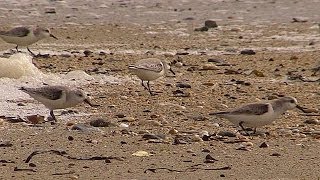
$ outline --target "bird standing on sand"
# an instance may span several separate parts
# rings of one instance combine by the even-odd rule
[[[7,31],[0,31],[0,36],[5,42],[9,43],[16,44],[16,48],[17,52],[19,52],[18,47],[21,46],[26,46],[28,51],[34,56],[36,55],[27,47],[30,45],[40,40],[48,37],[52,37],[56,39],[57,39],[55,36],[50,33],[49,29],[45,28],[38,27],[34,29],[32,29],[28,27],[17,27]]]
[[[35,88],[30,88],[22,87],[18,90],[21,90],[26,93],[30,95],[31,97],[40,102],[44,105],[50,110],[50,114],[54,121],[57,121],[54,115],[53,110],[58,109],[63,109],[75,106],[80,103],[84,102],[88,104],[92,107],[96,106],[98,105],[92,105],[87,96],[82,90],[76,89],[71,89],[65,86],[43,86],[45,87]]]
[[[162,59],[162,60],[155,58],[146,58],[148,59],[143,59],[139,61],[133,65],[129,65],[129,69],[134,73],[142,80],[141,84],[145,89],[149,91],[150,95],[154,95],[151,90],[149,82],[157,79],[165,75],[168,71],[168,70],[172,72],[175,75],[174,71],[171,69],[170,65],[166,61]],[[147,81],[147,86],[145,86],[144,81]]]
[[[289,97],[284,97],[277,99],[265,102],[261,102],[248,104],[238,108],[228,111],[210,113],[210,115],[214,115],[228,119],[231,122],[236,125],[238,125],[246,132],[245,126],[255,128],[254,133],[256,132],[256,128],[262,126],[269,124],[277,118],[288,110],[292,109],[297,108],[301,110],[304,108],[298,105],[297,106],[297,102],[296,98],[288,96]]]

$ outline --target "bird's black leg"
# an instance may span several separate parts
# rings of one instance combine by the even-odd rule
[[[31,53],[32,56],[36,57],[36,56],[27,46],[27,50]]]
[[[239,125],[246,134],[246,135],[250,136],[250,135],[243,126],[243,122],[244,123],[242,120],[239,124]]]
[[[142,79],[141,84],[145,89],[145,90],[149,90],[148,89],[145,85],[143,80]]]
[[[152,93],[150,86],[150,81],[148,81],[147,84],[148,90],[151,96],[152,96],[156,95]]]
[[[50,110],[50,114],[54,122],[57,122],[57,120],[53,112],[53,110]]]
[[[254,128],[253,134],[256,134],[257,130],[257,128]]]
[[[22,52],[18,50],[18,45],[14,48],[18,51],[16,52]]]

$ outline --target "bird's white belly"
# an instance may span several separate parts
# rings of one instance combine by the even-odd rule
[[[3,36],[0,36],[2,39],[8,43],[17,44],[15,45],[22,46],[27,46],[32,44],[38,41],[38,39],[33,36],[30,35],[22,37],[8,36],[7,36],[1,35]]]
[[[164,71],[162,71],[158,73],[159,72],[150,71],[142,69],[134,69],[135,74],[142,80],[145,81],[151,81],[159,78],[160,77],[164,75]]]
[[[243,122],[243,126],[248,127],[254,127],[252,128],[263,126],[269,124],[276,119],[277,115],[276,117],[273,113],[265,113],[267,114],[259,115],[236,115],[238,116],[230,115],[226,116],[227,119],[236,125],[239,125],[240,122]]]

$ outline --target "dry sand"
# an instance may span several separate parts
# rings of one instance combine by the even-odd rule
[[[108,1],[83,2],[61,1],[33,1],[14,4],[4,4],[2,17],[13,17],[13,22],[1,17],[1,25],[6,28],[19,24],[43,24],[52,27],[52,31],[60,40],[47,39],[29,47],[34,51],[44,53],[49,52],[49,57],[34,58],[43,72],[62,73],[80,69],[90,74],[104,74],[131,79],[118,84],[104,84],[94,83],[84,87],[90,94],[94,102],[102,106],[93,109],[83,105],[71,109],[79,112],[92,113],[91,117],[71,118],[54,125],[47,123],[29,126],[24,123],[11,123],[6,120],[2,121],[0,151],[1,179],[220,179],[319,179],[320,149],[320,127],[319,120],[320,99],[319,72],[315,74],[311,71],[319,62],[319,43],[320,37],[318,25],[320,2],[316,1],[203,1],[199,2],[187,1],[162,1],[156,2]],[[279,95],[290,95],[296,97],[301,105],[314,111],[310,113],[302,113],[297,110],[289,111],[272,124],[258,129],[263,135],[248,137],[241,136],[231,137],[215,135],[221,132],[236,135],[237,127],[226,120],[210,116],[209,113],[239,106],[239,105],[264,99],[271,99]],[[178,74],[153,81],[152,88],[157,92],[157,96],[150,96],[143,88],[137,78],[128,71],[127,66],[142,58],[150,57],[165,58],[174,63],[172,68]],[[92,121],[101,117],[112,124],[108,127],[90,128],[83,130],[71,130],[74,124]],[[202,27],[206,19],[216,19],[218,27],[205,32],[193,31],[198,27]],[[56,7],[56,14],[44,14],[47,7]],[[5,51],[15,46],[1,42],[0,49]],[[250,49],[257,53],[253,55],[244,55],[239,53],[245,49]],[[207,61],[210,59],[225,60],[225,66]],[[140,157],[131,155],[138,151],[146,151],[148,156]],[[175,86],[180,83],[189,84],[192,88],[179,88]],[[27,157],[34,151],[45,152],[34,156],[28,161]],[[205,162],[208,153],[214,158],[211,163]],[[147,134],[156,134],[155,139],[146,139]],[[205,133],[212,135],[209,139],[201,140]],[[308,22],[292,22],[295,17]],[[265,148],[258,147],[264,142],[269,146]],[[121,123],[128,124],[128,128],[122,127]],[[20,20],[29,16],[34,19]],[[307,120],[316,124],[306,124]]]

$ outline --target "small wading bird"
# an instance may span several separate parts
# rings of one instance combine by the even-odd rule
[[[17,27],[7,31],[0,31],[0,36],[5,42],[9,43],[16,44],[16,48],[17,52],[21,52],[18,49],[19,46],[26,46],[28,51],[34,56],[37,56],[27,47],[30,45],[40,40],[48,37],[52,37],[56,39],[57,39],[55,36],[50,33],[49,29],[45,28],[38,27],[34,29],[32,29],[28,27]]]
[[[163,76],[169,71],[173,73],[175,75],[174,71],[171,68],[169,64],[165,60],[161,60],[156,58],[146,58],[148,59],[143,59],[137,62],[133,65],[129,65],[129,69],[141,79],[141,84],[145,89],[149,91],[150,95],[154,95],[151,90],[149,82],[157,79]],[[147,87],[144,83],[144,81],[147,81]]]
[[[58,109],[63,109],[75,106],[80,103],[84,102],[88,104],[92,107],[95,107],[99,105],[94,105],[90,102],[88,97],[87,96],[82,90],[76,89],[71,89],[65,86],[43,86],[45,87],[34,88],[30,88],[22,87],[18,89],[30,95],[31,97],[40,102],[44,105],[50,110],[50,114],[54,121],[57,121],[55,116],[54,115],[53,110]]]
[[[269,124],[288,110],[296,108],[303,110],[303,107],[297,105],[297,101],[296,98],[288,96],[289,97],[284,97],[277,99],[265,102],[261,102],[248,104],[238,108],[228,111],[210,113],[209,115],[214,115],[228,119],[231,122],[236,125],[238,125],[248,134],[249,134],[243,126],[254,128],[254,133],[256,133],[256,128]]]

